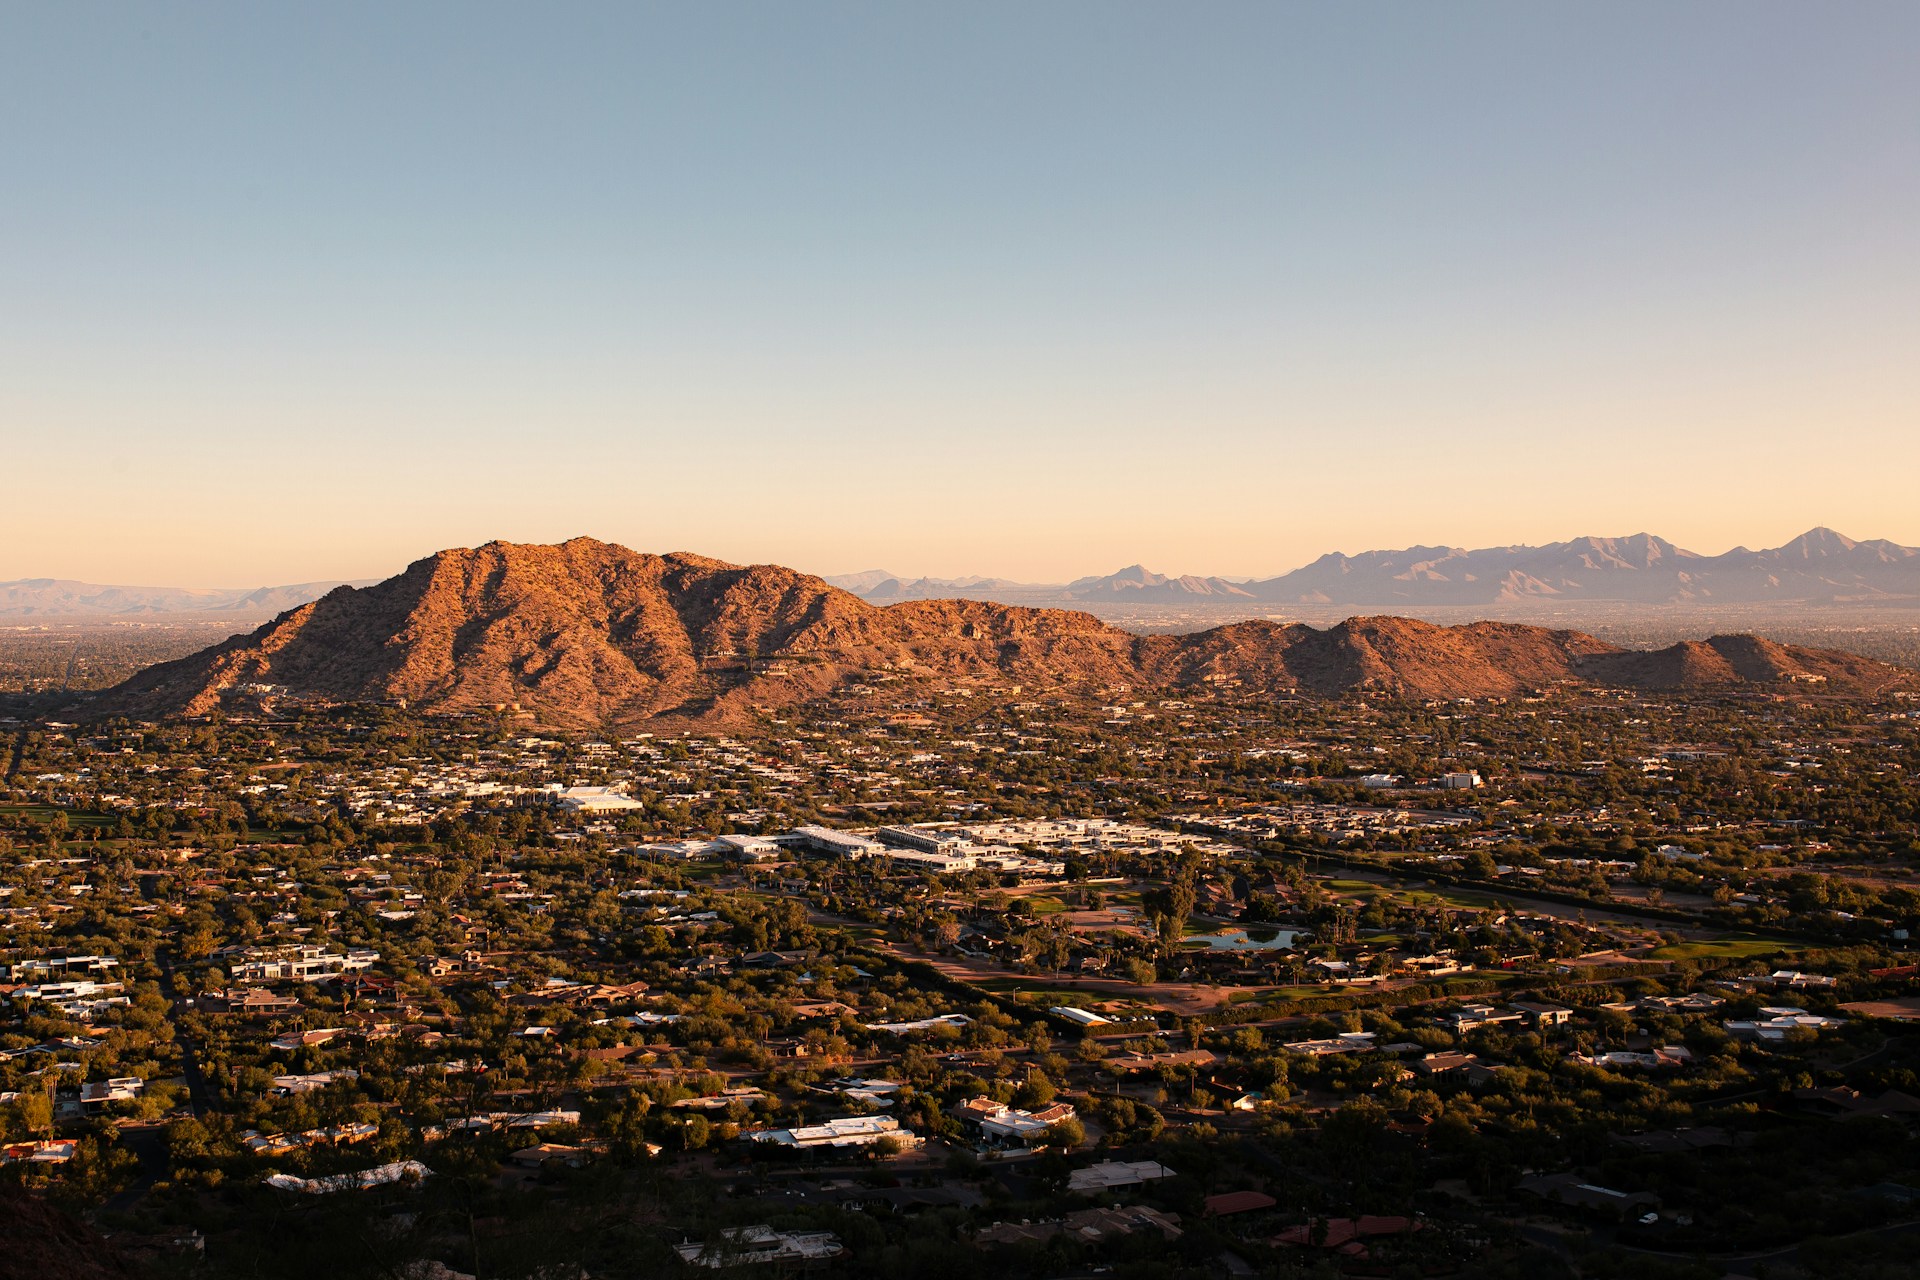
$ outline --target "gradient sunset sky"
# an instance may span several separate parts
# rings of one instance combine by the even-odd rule
[[[1141,561],[1168,573],[1274,574],[1331,549],[1524,542],[1651,530],[1702,552],[1776,544],[1812,525],[1920,544],[1920,4],[1906,3],[1122,4],[57,4],[0,2],[0,576],[212,586],[383,576],[440,547],[578,535],[826,572],[985,573],[1049,582]]]

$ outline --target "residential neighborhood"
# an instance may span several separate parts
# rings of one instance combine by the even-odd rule
[[[25,731],[24,766],[0,815],[8,937],[0,1044],[6,1178],[99,1209],[112,1238],[167,1256],[173,1221],[196,1222],[210,1259],[244,1246],[248,1229],[211,1209],[287,1202],[318,1224],[352,1201],[409,1214],[482,1177],[504,1233],[538,1254],[540,1221],[574,1224],[581,1180],[614,1176],[654,1207],[624,1230],[665,1267],[868,1270],[936,1220],[960,1251],[1012,1250],[1040,1269],[1110,1256],[1298,1274],[1399,1266],[1463,1275],[1470,1257],[1573,1259],[1573,1240],[1609,1238],[1673,1255],[1778,1236],[1793,1207],[1731,1194],[1737,1166],[1763,1150],[1808,1170],[1807,1189],[1867,1228],[1899,1210],[1859,1188],[1899,1185],[1920,1102],[1909,1054],[1920,894],[1889,871],[1914,855],[1860,806],[1913,804],[1917,721],[1911,705],[1688,708],[1676,756],[1677,707],[1601,694],[1403,709],[1201,701],[1074,709],[1005,690],[933,691],[913,723],[856,695],[759,738],[533,736],[508,716],[419,721],[400,711],[316,710],[281,721]],[[1711,1167],[1678,1184],[1662,1164],[1681,1151]],[[1844,754],[1814,744],[1841,715],[1851,725]],[[1621,762],[1589,767],[1603,740]]]

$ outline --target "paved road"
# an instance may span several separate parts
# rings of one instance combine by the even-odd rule
[[[1568,919],[1583,916],[1590,922],[1637,927],[1663,932],[1670,931],[1685,937],[1710,937],[1726,931],[1706,923],[1690,924],[1636,911],[1633,903],[1616,901],[1579,905],[1537,896],[1502,885],[1456,884],[1437,882],[1417,873],[1398,874],[1393,871],[1354,865],[1342,870],[1338,877],[1389,887],[1444,895],[1453,892],[1476,895],[1545,914]]]
[[[1231,994],[1254,989],[1199,983],[1157,983],[1145,987],[1122,979],[1085,977],[1051,972],[1024,973],[988,960],[973,960],[923,951],[890,939],[876,938],[869,945],[905,960],[928,964],[949,978],[975,985],[1017,979],[1035,988],[1053,990],[1075,989],[1118,999],[1132,999],[1161,1004],[1177,1015],[1203,1014],[1228,1004]],[[835,926],[872,927],[865,922],[822,910],[809,904],[808,911],[811,923]]]
[[[191,1113],[197,1117],[211,1110],[210,1096],[199,1062],[197,1044],[178,1030],[184,1010],[184,1000],[177,983],[170,955],[163,951],[159,957],[162,970],[162,990],[172,1003],[170,1017],[182,1055],[183,1071],[189,1090]]]
[[[24,725],[17,733],[11,748],[9,763],[5,772],[4,780],[7,784],[11,784],[22,767],[28,739],[28,728]]]
[[[167,1122],[163,1120],[122,1126],[118,1143],[137,1157],[141,1165],[141,1174],[127,1187],[102,1205],[105,1211],[123,1213],[132,1211],[152,1186],[171,1170],[166,1138]],[[169,956],[163,951],[159,957],[162,970],[162,990],[172,1002],[171,1018],[182,1059],[183,1072],[189,1091],[189,1110],[196,1118],[210,1110],[209,1092],[198,1061],[197,1044],[177,1031],[183,1006]]]
[[[1610,1228],[1593,1232],[1592,1242],[1614,1247],[1633,1254],[1678,1261],[1704,1262],[1723,1267],[1727,1277],[1759,1277],[1768,1263],[1797,1262],[1801,1244],[1788,1245],[1774,1250],[1742,1254],[1673,1252],[1635,1247],[1613,1240]],[[1561,1231],[1537,1224],[1524,1224],[1516,1230],[1522,1239],[1568,1258],[1574,1257],[1573,1241]],[[1876,1237],[1892,1239],[1920,1235],[1920,1222],[1910,1222],[1869,1229],[1833,1239],[1854,1240]]]
[[[169,1161],[165,1135],[165,1121],[127,1125],[121,1128],[118,1144],[136,1156],[141,1164],[141,1173],[128,1187],[105,1202],[102,1206],[104,1212],[123,1213],[132,1211],[155,1183],[169,1171]]]
[[[1795,1245],[1772,1251],[1736,1256],[1713,1256],[1710,1260],[1726,1267],[1728,1276],[1757,1277],[1768,1262],[1797,1261],[1801,1245]],[[1871,1229],[1835,1239],[1856,1240],[1870,1237],[1895,1238],[1920,1235],[1920,1223],[1905,1223]],[[1671,1255],[1649,1250],[1630,1250],[1660,1257],[1680,1257],[1685,1255]]]

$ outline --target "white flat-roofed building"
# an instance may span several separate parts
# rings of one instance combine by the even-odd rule
[[[1347,1032],[1331,1038],[1317,1039],[1286,1043],[1282,1046],[1286,1051],[1313,1057],[1372,1051],[1376,1048],[1376,1032]]]
[[[23,960],[13,963],[10,968],[10,978],[16,981],[35,977],[70,976],[77,974],[100,974],[119,966],[119,959],[95,954],[58,957],[43,957]]]
[[[776,860],[781,856],[781,851],[777,845],[764,837],[748,835],[722,835],[716,838],[715,843],[723,847],[727,854],[741,861],[752,862]]]
[[[1048,1011],[1083,1026],[1096,1026],[1110,1024],[1112,1020],[1084,1009],[1070,1006],[1053,1006]]]
[[[964,1028],[973,1020],[965,1014],[949,1014],[918,1020],[864,1025],[867,1030],[888,1032],[894,1034],[905,1034],[944,1027]]]
[[[1727,1021],[1723,1025],[1727,1032],[1736,1037],[1782,1042],[1790,1033],[1803,1030],[1815,1032],[1845,1024],[1845,1019],[1831,1016],[1811,1014],[1802,1009],[1791,1007],[1764,1007],[1759,1011],[1764,1017],[1758,1019]]]
[[[714,1242],[684,1241],[674,1248],[685,1263],[709,1269],[717,1269],[775,1262],[817,1263],[841,1256],[845,1250],[838,1237],[831,1232],[778,1232],[767,1224],[725,1229]]]
[[[875,834],[881,842],[899,848],[934,854],[958,854],[965,848],[968,842],[956,832],[951,830],[893,826],[880,828]]]
[[[697,862],[730,855],[731,851],[718,840],[683,840],[642,845],[638,851],[648,858],[657,860]]]
[[[425,1179],[432,1172],[424,1165],[416,1161],[408,1160],[390,1163],[366,1170],[336,1174],[319,1178],[307,1179],[284,1174],[271,1174],[265,1180],[266,1184],[277,1189],[305,1194],[329,1194],[344,1190],[361,1190],[409,1179]]]
[[[307,981],[370,968],[380,959],[380,952],[368,949],[349,948],[344,952],[331,952],[320,946],[304,946],[276,952],[264,952],[250,949],[242,951],[230,968],[234,981]]]
[[[795,828],[791,835],[805,846],[817,852],[853,859],[882,855],[888,852],[887,847],[868,837],[811,824]]]
[[[1021,1110],[987,1097],[975,1097],[954,1107],[953,1113],[962,1123],[972,1128],[988,1144],[1001,1147],[1014,1146],[1031,1147],[1045,1142],[1054,1125],[1076,1118],[1076,1109],[1068,1103],[1056,1103],[1036,1112]]]
[[[868,1102],[881,1107],[892,1106],[893,1095],[906,1087],[906,1082],[854,1077],[846,1077],[832,1081],[826,1088],[847,1098]]]
[[[587,813],[604,813],[642,810],[644,804],[614,787],[602,786],[574,786],[555,792],[555,800],[563,808],[571,811]]]
[[[1070,1172],[1068,1190],[1084,1194],[1142,1185],[1147,1182],[1176,1176],[1174,1171],[1154,1161],[1105,1161]]]
[[[989,850],[976,853],[973,857],[974,862],[980,867],[1030,875],[1058,877],[1065,874],[1065,862],[1036,858],[1008,851]]]
[[[1500,1010],[1490,1005],[1471,1005],[1442,1015],[1442,1020],[1457,1033],[1462,1033],[1483,1027],[1508,1022],[1517,1022],[1523,1019],[1523,1013]]]
[[[82,1106],[89,1109],[101,1107],[114,1102],[131,1102],[137,1100],[144,1086],[144,1081],[136,1077],[124,1077],[82,1084],[80,1099]]]
[[[919,867],[942,874],[970,871],[977,867],[979,861],[972,856],[950,853],[926,852],[915,849],[889,848],[884,851],[885,855],[896,864]]]
[[[71,980],[37,984],[20,987],[13,992],[14,997],[20,999],[35,999],[50,1002],[87,998],[122,991],[122,983],[102,983],[91,980]]]
[[[76,1155],[77,1142],[73,1139],[32,1141],[6,1145],[0,1152],[0,1163],[14,1163],[18,1162],[48,1164],[66,1163]]]
[[[302,1075],[277,1076],[272,1079],[273,1093],[277,1096],[287,1096],[320,1090],[337,1081],[358,1079],[359,1074],[357,1070],[349,1068],[332,1071]]]
[[[922,1139],[903,1128],[894,1117],[873,1115],[834,1118],[817,1125],[754,1132],[745,1136],[754,1142],[803,1149],[865,1147],[884,1141],[894,1142],[904,1149],[919,1145]]]

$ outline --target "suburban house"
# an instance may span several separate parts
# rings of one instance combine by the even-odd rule
[[[1035,1112],[1021,1110],[987,1097],[977,1097],[958,1104],[953,1113],[967,1129],[985,1144],[996,1147],[1043,1145],[1052,1126],[1065,1120],[1075,1118],[1077,1113],[1071,1105],[1059,1103]]]

